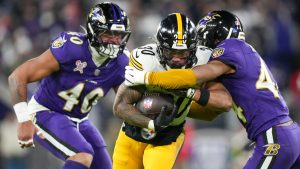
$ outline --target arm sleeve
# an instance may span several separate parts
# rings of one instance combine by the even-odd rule
[[[160,72],[150,72],[148,75],[148,85],[153,85],[158,86],[162,88],[169,89],[176,89],[193,87],[197,85],[197,80],[195,75],[192,69],[169,69],[171,70]]]
[[[50,49],[54,56],[56,58],[60,65],[62,65],[68,62],[69,58],[70,60],[69,53],[71,51],[68,51],[68,43],[71,43],[68,40],[69,37],[66,32],[62,32],[58,37],[54,39],[51,43]]]

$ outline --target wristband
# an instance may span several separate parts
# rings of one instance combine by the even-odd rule
[[[206,106],[209,100],[210,95],[210,91],[207,89],[202,89],[200,90],[201,92],[200,98],[197,100],[197,103],[203,106]]]
[[[31,120],[30,119],[30,117],[28,113],[28,109],[27,102],[20,102],[16,104],[13,107],[14,110],[18,121],[20,123],[27,121]]]
[[[155,131],[154,121],[152,120],[150,120],[148,124],[148,129],[154,131]]]

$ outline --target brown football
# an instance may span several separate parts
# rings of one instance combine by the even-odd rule
[[[136,108],[141,111],[142,114],[152,119],[155,119],[161,111],[161,110],[163,106],[167,106],[167,113],[171,113],[173,109],[173,105],[174,101],[173,102],[173,97],[170,95],[159,93],[145,93],[141,99],[136,103]]]

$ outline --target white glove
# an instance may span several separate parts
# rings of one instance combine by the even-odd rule
[[[134,86],[144,84],[148,83],[147,82],[147,72],[141,71],[140,71],[136,69],[131,66],[126,66],[125,69],[126,69],[125,74],[125,85],[128,86]]]

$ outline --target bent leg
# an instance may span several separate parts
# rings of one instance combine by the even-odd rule
[[[79,128],[80,130],[80,132],[84,137],[91,145],[93,148],[94,152],[94,156],[90,169],[111,169],[112,167],[112,161],[108,152],[107,149],[105,142],[101,134],[95,126],[88,120],[85,121],[81,123]]]
[[[43,139],[36,135],[34,137],[35,141],[36,141],[45,148],[58,158],[64,161],[71,157],[78,155],[79,153],[83,153],[87,155],[83,157],[87,157],[89,156],[93,157],[94,153],[92,146],[91,146],[79,132],[76,127],[76,125],[65,116],[61,114],[47,111],[37,112],[36,119],[36,125],[42,133],[45,139]],[[83,160],[86,161],[88,164],[88,160]],[[80,160],[76,162],[81,162]],[[89,159],[92,160],[92,158]]]

